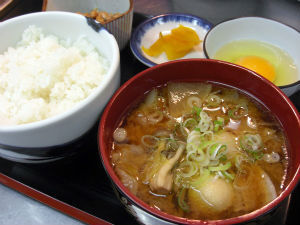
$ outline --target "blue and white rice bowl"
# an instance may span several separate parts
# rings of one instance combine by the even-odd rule
[[[142,51],[141,47],[149,48],[159,37],[159,33],[167,34],[173,29],[179,26],[179,24],[194,29],[202,43],[195,47],[196,50],[192,51],[180,59],[189,58],[205,58],[203,50],[203,41],[207,32],[211,29],[213,25],[207,20],[193,15],[187,14],[170,13],[157,16],[148,19],[142,23],[137,27],[132,35],[130,42],[130,47],[132,52],[139,61],[146,65],[150,67],[169,61],[165,53],[163,53],[157,57],[152,57],[146,54]]]

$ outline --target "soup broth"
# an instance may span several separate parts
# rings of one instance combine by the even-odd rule
[[[169,83],[162,87],[155,88],[145,96],[144,100],[129,113],[114,133],[111,155],[111,162],[116,173],[124,185],[135,195],[149,205],[166,213],[185,218],[207,220],[223,219],[242,215],[255,210],[270,202],[280,194],[284,187],[284,183],[287,166],[287,159],[286,140],[279,124],[273,116],[260,104],[237,90],[219,85],[207,83]]]

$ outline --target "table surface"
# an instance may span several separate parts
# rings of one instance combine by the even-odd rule
[[[215,24],[228,19],[243,16],[260,16],[276,20],[282,22],[300,30],[300,2],[296,0],[225,0],[150,0],[134,0],[134,7],[135,17],[133,26],[136,26],[139,21],[138,18],[142,15],[157,15],[169,12],[180,12],[193,14],[204,18]],[[58,211],[36,201],[0,184],[0,225],[9,224],[82,224],[82,222],[65,215]],[[42,0],[25,0],[21,1],[17,0],[10,7],[4,15],[0,13],[0,21],[2,21],[20,15],[41,10]],[[143,65],[136,62],[138,66],[135,70],[125,69],[121,67],[121,72],[128,75],[122,77],[122,82],[128,79],[135,74],[135,71],[140,71],[147,68]],[[297,216],[296,207],[290,207],[287,220],[287,224],[293,224],[293,219]],[[291,97],[298,110],[300,107],[300,91]],[[292,194],[291,206],[299,202],[299,187],[297,191]],[[128,46],[121,54],[131,54]],[[121,63],[126,64],[125,58]],[[127,60],[135,60],[133,59],[126,59]]]

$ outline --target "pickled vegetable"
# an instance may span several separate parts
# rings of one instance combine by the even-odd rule
[[[151,45],[150,48],[146,48],[142,45],[142,50],[148,55],[154,57],[156,57],[160,55],[161,55],[164,51],[169,61],[170,60],[174,60],[183,57],[190,52],[193,51],[194,47],[200,43],[201,41],[198,36],[196,32],[191,28],[183,26],[184,25],[180,25],[176,28],[172,29],[170,34],[164,35],[160,32],[158,40]]]

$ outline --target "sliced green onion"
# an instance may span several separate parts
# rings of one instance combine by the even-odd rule
[[[193,143],[195,145],[199,145],[201,142],[201,136],[200,132],[199,132],[192,130],[194,131],[190,132],[187,138],[187,142],[188,144]]]
[[[223,121],[216,120],[214,121],[214,125],[221,125],[222,126],[224,122],[224,118]]]
[[[205,160],[206,159],[206,155],[203,151],[202,149],[199,149],[193,152],[189,152],[187,155],[187,159],[191,159],[197,161],[197,162],[201,162]]]
[[[200,132],[200,128],[196,127],[195,129],[194,127],[194,131],[196,131]]]
[[[208,131],[213,129],[213,124],[211,120],[211,119],[206,112],[202,111],[200,114],[200,120],[197,127],[201,128],[200,129],[200,132],[203,132]]]
[[[209,166],[215,166],[219,165],[219,160],[210,160],[208,167]]]
[[[224,126],[224,122],[225,122],[224,118],[220,117],[217,117],[217,120],[214,121],[214,132],[217,132],[220,128]]]
[[[232,110],[231,108],[228,112],[228,116],[233,119],[239,119],[248,114],[248,108],[246,104],[238,104],[240,105],[236,105]]]
[[[151,148],[155,148],[158,144],[159,138],[156,137],[151,135],[144,135],[141,139],[142,144],[147,147]]]
[[[235,110],[236,109],[230,109],[228,112],[228,116],[231,118],[237,119],[234,114]]]
[[[234,181],[235,175],[226,171],[221,171],[222,175],[228,179],[232,181],[233,179]]]
[[[196,152],[197,148],[197,145],[193,143],[187,143],[186,149],[188,153],[192,152],[192,153]]]
[[[215,157],[218,151],[218,147],[219,145],[220,144],[217,143],[213,144],[211,147],[210,145],[209,152],[210,156],[212,156],[212,158],[216,158]],[[213,153],[217,152],[216,153],[216,154]]]
[[[180,128],[179,128],[183,136],[186,137],[189,133],[190,131],[185,127],[181,125],[180,124]]]
[[[195,106],[193,106],[192,111],[192,113],[196,115],[198,117],[200,117],[200,113],[202,112],[202,108]]]
[[[209,166],[210,162],[211,162],[208,157],[205,157],[204,160],[198,162],[200,166],[200,168],[206,167]]]
[[[242,154],[239,154],[235,156],[235,160],[234,164],[235,162],[235,166],[238,170],[239,169],[243,161],[246,161],[246,156]]]
[[[148,120],[151,124],[155,124],[158,123],[163,120],[163,113],[160,111],[155,111],[147,115]]]
[[[188,144],[186,150],[187,148],[187,152],[186,159],[188,160],[192,160],[190,159],[191,155],[196,154],[196,150],[197,151],[195,146],[192,144]]]
[[[201,99],[198,97],[194,96],[190,96],[187,100],[188,107],[189,105],[191,108],[194,107],[200,107],[202,104]]]
[[[188,129],[190,130],[194,129],[197,125],[197,121],[193,118],[188,118],[188,119],[184,121],[183,126]]]
[[[255,152],[249,152],[253,159],[254,158],[255,160],[259,160],[262,159],[263,155],[264,155],[262,151],[259,151]]]
[[[247,151],[253,152],[257,152],[262,146],[262,140],[259,134],[245,134],[240,140],[240,144],[241,148]]]
[[[184,199],[186,194],[186,189],[184,188],[182,188],[179,193],[178,198],[177,197],[179,207],[184,211],[187,212],[189,211],[189,207],[187,203],[186,203]]]
[[[199,148],[204,149],[210,146],[211,145],[215,144],[214,143],[213,141],[205,141],[201,142],[201,144],[199,146]]]
[[[214,132],[215,132],[219,131],[220,125],[219,124],[215,124],[214,128]]]
[[[190,177],[196,174],[198,170],[197,164],[193,162],[189,161],[185,161],[181,163],[180,164],[178,168],[178,169],[182,169],[180,171],[180,175],[185,178]]]
[[[222,124],[220,125],[224,125],[225,119],[221,117],[217,117],[217,121],[220,123]]]
[[[209,171],[213,172],[218,171],[223,171],[228,170],[231,166],[231,162],[227,162],[224,166],[224,164],[220,164],[219,166],[213,167],[209,167]]]
[[[207,105],[211,107],[214,107],[219,106],[222,101],[222,100],[219,96],[214,93],[213,93],[209,95],[208,96],[206,100]]]
[[[211,131],[207,131],[203,132],[200,136],[201,136],[201,140],[204,141],[212,140],[214,136],[213,132]]]
[[[220,158],[226,154],[227,152],[227,146],[223,144],[215,143],[217,144],[213,144],[210,148],[209,151],[210,159],[215,160]]]

